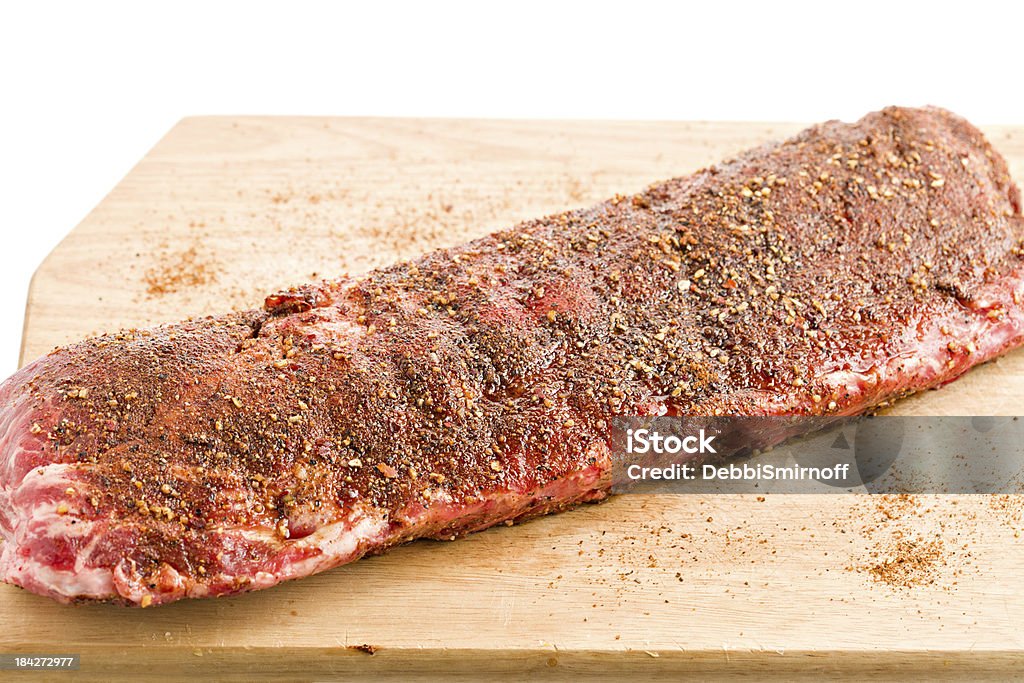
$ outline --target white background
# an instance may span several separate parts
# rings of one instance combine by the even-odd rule
[[[1019,64],[1023,13],[1014,2],[927,3],[867,2],[646,3],[470,2],[461,3],[178,2],[4,2],[0,7],[0,282],[5,306],[0,322],[0,375],[15,370],[27,286],[33,270],[47,253],[181,116],[200,114],[295,114],[579,118],[794,120],[853,119],[888,104],[941,104],[979,123],[1024,123]]]

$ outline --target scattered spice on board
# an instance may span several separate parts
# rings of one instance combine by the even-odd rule
[[[378,648],[371,644],[358,644],[348,646],[348,649],[365,653],[371,655],[375,654]]]
[[[875,551],[878,560],[867,566],[866,570],[874,580],[894,587],[905,588],[935,583],[939,566],[945,563],[946,555],[942,539],[922,540],[901,539],[884,551]]]
[[[216,280],[217,274],[215,266],[210,261],[200,258],[196,247],[192,246],[187,250],[181,252],[163,255],[158,255],[159,262],[145,272],[144,277],[148,297],[157,297],[178,292],[184,289],[210,284]]]

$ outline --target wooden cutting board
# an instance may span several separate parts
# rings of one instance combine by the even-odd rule
[[[858,674],[1006,677],[1024,664],[1024,597],[1018,583],[1024,560],[1024,503],[1014,497],[878,497],[631,495],[516,527],[491,530],[454,543],[420,542],[306,580],[240,597],[134,610],[105,606],[64,607],[5,585],[0,588],[0,652],[81,654],[83,678],[251,679],[255,670],[287,680],[394,673],[408,678],[442,672],[485,678],[501,673],[559,678],[581,673],[642,678],[724,675],[789,678],[842,669]],[[753,145],[788,135],[801,127],[795,124],[551,122],[309,118],[205,117],[182,120],[41,264],[30,289],[21,362],[92,333],[259,305],[264,294],[292,283],[367,269],[557,210],[582,205],[711,163]],[[1024,402],[1024,354],[1018,353],[979,369],[950,387],[901,403],[898,412],[921,414],[1015,414]],[[1024,179],[1024,126],[987,129],[1019,179]]]

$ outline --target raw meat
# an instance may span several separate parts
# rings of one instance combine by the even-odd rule
[[[857,414],[904,395],[941,384],[1022,342],[1024,325],[1021,199],[1004,162],[974,127],[944,110],[890,108],[852,125],[830,122],[705,170],[582,210],[554,215],[389,268],[269,296],[263,309],[87,339],[35,361],[0,386],[0,578],[60,601],[109,600],[143,606],[256,589],[317,572],[416,538],[445,538],[602,499],[611,484],[610,420],[616,415],[687,414]]]

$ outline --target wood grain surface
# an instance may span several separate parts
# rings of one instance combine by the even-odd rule
[[[65,607],[8,586],[0,586],[0,652],[81,654],[83,679],[205,677],[249,681],[256,671],[290,681],[389,674],[407,679],[444,673],[480,680],[508,672],[521,676],[564,678],[576,674],[644,679],[712,676],[793,678],[843,670],[856,676],[1013,677],[1024,662],[1024,597],[1016,584],[1024,559],[1024,504],[1017,497],[923,496],[907,499],[861,496],[629,495],[520,526],[490,530],[453,543],[420,542],[304,580],[241,597],[134,610],[105,606]],[[260,305],[264,295],[289,284],[361,271],[483,234],[525,219],[633,191],[796,131],[797,124],[489,121],[313,118],[201,117],[181,121],[50,255],[33,278],[28,302],[21,362],[93,333]],[[901,402],[894,411],[911,414],[1017,414],[1024,403],[1024,354],[1018,352],[974,371],[950,387]],[[1024,178],[1024,126],[985,129],[1019,180]]]

